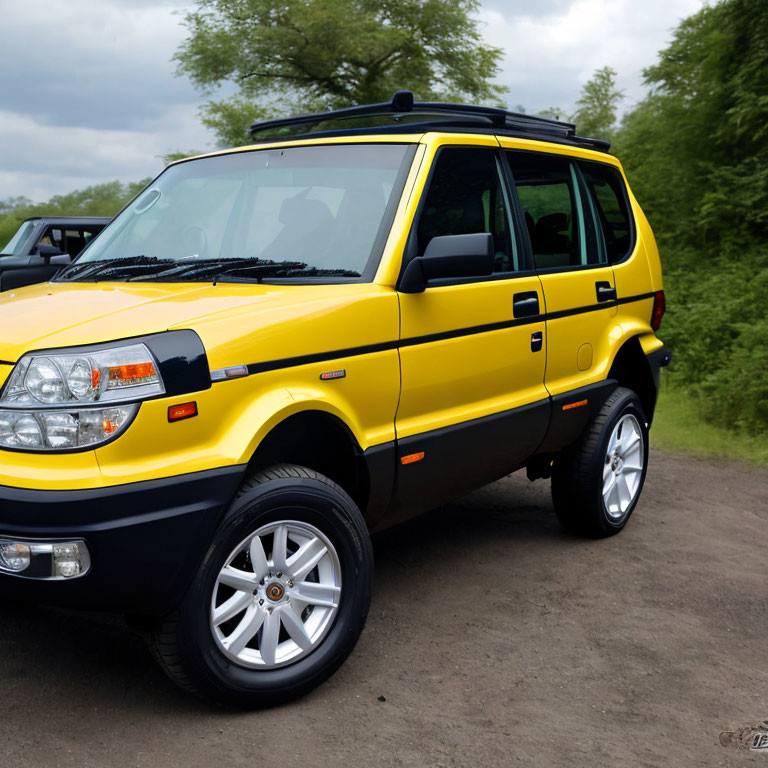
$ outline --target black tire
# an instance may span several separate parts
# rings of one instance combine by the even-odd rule
[[[645,479],[648,460],[648,423],[638,396],[630,389],[618,387],[607,399],[577,442],[559,455],[554,463],[551,486],[554,509],[562,525],[573,534],[599,538],[615,535],[625,527],[639,499]],[[643,442],[642,451],[643,460],[639,483],[635,495],[625,512],[619,517],[609,514],[603,499],[603,471],[607,464],[608,443],[615,426],[627,414],[634,416],[641,432]]]
[[[274,705],[302,696],[330,677],[351,653],[365,624],[370,603],[373,572],[373,554],[366,524],[357,506],[342,488],[317,472],[295,465],[278,465],[257,474],[246,482],[224,518],[192,584],[178,610],[160,622],[150,636],[150,649],[169,677],[184,690],[212,701],[244,708],[256,708]],[[240,665],[225,655],[213,637],[209,613],[213,591],[219,571],[237,545],[262,526],[281,520],[299,521],[314,526],[328,538],[335,548],[340,566],[343,588],[333,622],[324,637],[309,654],[287,665],[271,669],[255,669]]]

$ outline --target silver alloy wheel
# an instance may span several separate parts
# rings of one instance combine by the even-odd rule
[[[218,647],[231,660],[247,668],[269,669],[285,666],[309,654],[320,644],[330,628],[337,613],[341,595],[341,567],[335,548],[327,537],[314,526],[299,521],[280,521],[263,526],[239,544],[227,559],[218,576],[213,591],[210,610],[210,626]]]
[[[619,419],[612,432],[608,443],[603,472],[603,502],[608,517],[614,522],[621,522],[627,515],[631,505],[639,491],[644,464],[644,439],[638,419],[633,414],[626,414]]]

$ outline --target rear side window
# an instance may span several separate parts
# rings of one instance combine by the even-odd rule
[[[621,261],[629,252],[633,243],[633,222],[628,203],[624,182],[618,169],[604,164],[580,161],[579,165],[597,222],[598,237],[602,237],[601,246],[605,249],[609,263]]]
[[[596,230],[596,216],[591,203],[585,194],[585,184],[580,169],[570,157],[522,151],[509,151],[507,155],[530,239],[535,265],[538,270],[579,268],[604,265],[608,260],[607,253]]]
[[[586,233],[578,180],[571,162],[567,157],[526,152],[510,151],[508,156],[517,192],[530,238],[536,269],[563,268],[587,265]]]
[[[493,237],[495,256],[495,274],[513,272],[520,269],[517,243],[512,231],[509,202],[497,152],[488,148],[459,148],[449,147],[441,150],[436,159],[417,227],[418,253],[422,256],[431,239],[438,236],[483,233],[490,233]]]

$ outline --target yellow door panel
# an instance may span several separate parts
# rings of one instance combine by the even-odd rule
[[[554,395],[598,381],[605,377],[605,365],[610,356],[610,346],[609,341],[611,328],[616,325],[617,309],[614,304],[604,309],[599,309],[596,297],[596,283],[601,282],[613,286],[613,276],[611,266],[580,270],[541,275],[547,314],[547,365],[546,382],[549,392]],[[585,345],[589,345],[593,348],[589,367],[582,367],[587,355],[579,350]]]
[[[541,287],[536,275],[511,279],[429,288],[422,294],[401,294],[402,338],[400,353],[403,383],[397,423],[398,437],[404,437],[506,410],[546,398],[544,383],[545,352],[531,350],[531,334],[544,331],[544,321],[480,332],[481,326],[510,324],[513,320],[513,296],[521,292],[536,292],[542,307]],[[429,336],[454,334],[453,338],[429,341]],[[412,345],[409,343],[424,337],[426,342]]]

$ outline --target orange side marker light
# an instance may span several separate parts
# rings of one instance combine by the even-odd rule
[[[402,456],[400,460],[402,465],[406,465],[421,461],[425,455],[424,451],[403,456]]]
[[[566,404],[562,406],[562,410],[565,411],[573,409],[587,405],[588,399]]]
[[[198,415],[198,409],[195,401],[177,405],[173,405],[168,408],[168,421],[173,422],[193,417]]]

